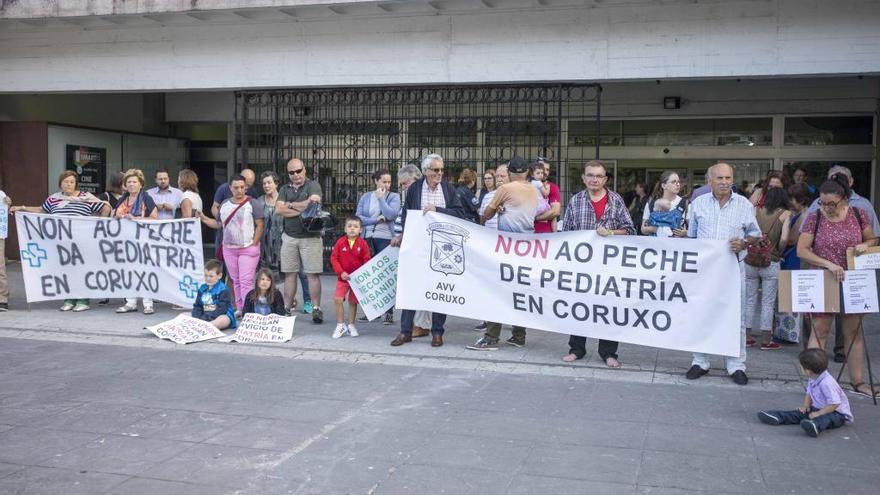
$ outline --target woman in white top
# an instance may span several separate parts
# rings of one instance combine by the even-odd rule
[[[184,169],[180,171],[178,178],[178,187],[183,193],[182,199],[180,205],[180,218],[189,218],[196,217],[198,212],[202,211],[203,207],[203,203],[198,191],[198,177],[195,172],[189,169]]]
[[[507,166],[506,164],[501,164],[496,168],[494,176],[495,184],[494,182],[495,187],[491,190],[484,194],[482,196],[479,212],[481,219],[487,207],[491,202],[494,197],[497,188],[509,181]],[[496,214],[485,222],[485,226],[493,229],[497,229],[498,221],[498,215]]]
[[[260,256],[260,242],[264,227],[264,211],[257,200],[246,195],[247,186],[243,175],[236,175],[229,181],[232,197],[221,203],[217,221],[199,213],[199,218],[208,226],[215,229],[222,228],[222,252],[229,276],[232,278],[238,313],[243,309],[245,296],[254,289],[254,279]]]
[[[661,175],[660,179],[656,185],[650,200],[644,209],[642,220],[642,233],[645,235],[655,235],[665,237],[687,237],[687,230],[683,224],[677,229],[671,229],[667,227],[658,227],[648,225],[648,221],[656,200],[662,198],[669,201],[671,210],[677,208],[681,210],[684,218],[686,218],[687,206],[687,201],[680,196],[681,184],[678,174],[674,171],[666,171]],[[662,232],[658,231],[662,229],[669,230]]]

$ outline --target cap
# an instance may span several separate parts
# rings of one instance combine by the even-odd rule
[[[529,168],[527,161],[523,158],[519,156],[515,156],[509,160],[508,165],[508,172],[513,173],[523,173],[528,172]]]

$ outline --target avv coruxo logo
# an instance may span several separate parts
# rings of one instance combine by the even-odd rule
[[[454,224],[441,222],[436,222],[429,225],[427,230],[431,236],[431,244],[430,269],[446,274],[461,275],[465,270],[465,261],[464,244],[468,239],[469,234],[467,230]]]

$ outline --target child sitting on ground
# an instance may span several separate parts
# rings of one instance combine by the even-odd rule
[[[216,260],[210,260],[205,263],[205,283],[199,287],[192,311],[192,317],[209,322],[220,330],[237,327],[237,323],[235,319],[231,295],[229,289],[221,279],[223,271],[222,264]]]
[[[335,298],[337,325],[331,337],[337,339],[348,333],[352,338],[360,335],[354,325],[357,307],[357,298],[349,284],[350,274],[368,262],[370,258],[370,252],[369,247],[364,239],[360,237],[362,226],[360,218],[354,216],[346,218],[345,224],[345,235],[336,241],[332,251],[330,260],[334,270],[338,277],[335,293]],[[345,322],[343,302],[348,295],[349,307],[349,316],[347,325]]]
[[[758,418],[761,422],[772,425],[799,424],[806,434],[812,437],[817,437],[822,430],[840,427],[846,423],[854,422],[847,396],[840,386],[827,370],[828,360],[826,353],[822,349],[811,348],[800,353],[798,359],[806,375],[809,379],[804,400],[802,406],[796,410],[788,411],[759,411]]]
[[[649,216],[648,225],[658,227],[655,236],[663,238],[667,238],[672,236],[672,231],[681,227],[683,218],[681,210],[671,208],[671,202],[664,198],[659,198],[654,201],[653,208]]]
[[[246,295],[242,311],[243,315],[250,313],[256,313],[262,315],[277,314],[282,316],[286,316],[286,311],[282,294],[275,286],[274,276],[270,270],[262,267],[256,274],[256,287]]]

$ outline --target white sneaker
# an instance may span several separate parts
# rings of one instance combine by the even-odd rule
[[[332,334],[332,338],[335,339],[341,338],[346,332],[348,329],[344,323],[340,323],[336,325],[335,329]]]
[[[79,303],[77,304],[76,304],[72,310],[74,312],[80,312],[85,311],[90,309],[90,306],[86,304]]]
[[[116,313],[126,313],[133,312],[137,311],[137,307],[126,304],[122,306],[118,308],[117,307]]]
[[[69,311],[70,311],[74,308],[74,304],[69,302],[65,302],[59,310],[64,312]]]
[[[360,335],[359,334],[356,328],[353,324],[348,324],[347,328],[348,332],[351,337],[357,337]]]

